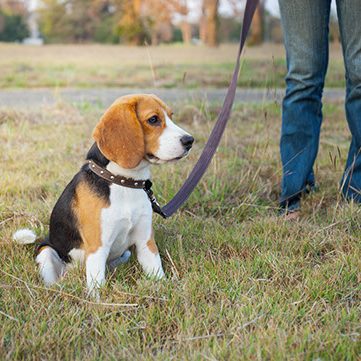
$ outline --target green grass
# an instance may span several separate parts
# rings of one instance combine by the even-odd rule
[[[320,190],[304,199],[301,221],[287,222],[277,216],[277,201],[281,171],[278,153],[280,118],[280,105],[239,106],[235,110],[219,150],[208,172],[185,206],[172,218],[165,221],[155,216],[155,233],[167,276],[165,281],[157,282],[147,279],[134,258],[111,275],[101,293],[101,304],[93,303],[86,295],[84,270],[80,267],[71,270],[59,284],[48,289],[42,286],[33,258],[33,247],[15,245],[11,239],[12,233],[21,226],[31,227],[41,234],[45,234],[53,205],[67,183],[79,167],[90,144],[90,132],[103,110],[101,106],[74,106],[59,104],[55,107],[26,112],[0,111],[1,167],[0,190],[0,240],[2,247],[0,255],[0,359],[59,360],[71,359],[84,360],[154,359],[201,360],[358,360],[361,353],[360,328],[361,210],[359,206],[343,202],[338,192],[338,183],[342,173],[350,137],[341,105],[330,105],[325,107],[325,120],[318,160],[315,168]],[[175,193],[195,162],[209,133],[217,108],[208,104],[189,104],[187,108],[175,109],[176,119],[196,137],[197,143],[189,159],[180,163],[158,167],[154,179],[156,193],[163,204]],[[118,304],[137,304],[128,307]]]
[[[157,47],[135,47],[100,45],[65,45],[36,47],[0,44],[0,88],[18,87],[16,88],[61,87],[161,87],[170,88],[227,87],[234,65],[237,49],[237,45],[223,45],[215,49],[198,46],[185,46],[165,45]],[[261,47],[247,48],[244,55],[241,74],[238,84],[243,87],[283,87],[286,67],[283,45],[267,44]],[[330,69],[326,84],[327,87],[344,87],[344,67],[339,47],[332,45],[331,53]]]

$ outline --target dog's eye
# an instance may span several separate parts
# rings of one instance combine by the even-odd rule
[[[152,125],[156,125],[159,124],[160,120],[158,117],[159,116],[152,116],[152,117],[148,119],[148,123]]]

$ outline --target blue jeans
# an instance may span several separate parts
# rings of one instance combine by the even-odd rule
[[[315,182],[313,167],[318,151],[320,130],[322,121],[322,95],[329,57],[328,48],[329,24],[331,0],[279,0],[282,24],[284,33],[288,72],[286,78],[287,89],[283,104],[282,127],[280,146],[283,169],[282,187],[280,202],[282,207],[290,210],[299,209],[301,194],[314,186]],[[346,198],[361,202],[361,0],[336,0],[344,59],[346,78],[346,99],[345,103],[347,119],[352,138],[344,175],[341,181],[341,189]]]

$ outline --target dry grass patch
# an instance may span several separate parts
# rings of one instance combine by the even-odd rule
[[[149,87],[157,86],[170,88],[179,87],[191,88],[204,86],[213,87],[224,87],[228,85],[237,50],[237,44],[223,45],[216,49],[200,46],[166,45],[155,47],[133,47],[114,45],[48,45],[40,47],[16,45],[12,44],[0,44],[0,88],[19,87]],[[246,48],[239,85],[245,87],[282,87],[284,83],[284,77],[286,72],[284,50],[282,45],[266,44],[260,47]],[[337,87],[344,86],[344,74],[341,50],[338,46],[331,47],[330,69],[326,86]]]
[[[0,197],[0,240],[2,247],[0,255],[0,359],[100,360],[105,359],[167,360],[171,359],[200,360],[206,359],[339,360],[357,360],[361,352],[360,333],[360,263],[361,242],[360,235],[361,213],[359,206],[342,202],[337,189],[348,147],[349,136],[341,105],[326,107],[326,118],[316,172],[320,190],[305,200],[301,222],[287,223],[277,217],[277,199],[280,177],[278,142],[280,123],[279,105],[245,106],[236,107],[221,146],[207,174],[186,205],[177,215],[166,222],[155,216],[155,234],[168,278],[162,282],[154,282],[145,278],[134,258],[111,275],[102,291],[101,304],[92,304],[86,296],[84,271],[78,267],[69,272],[62,282],[48,290],[41,285],[32,255],[32,248],[15,245],[11,240],[11,234],[19,227],[27,225],[43,235],[47,230],[50,211],[65,185],[78,169],[89,146],[91,130],[103,109],[92,106],[77,108],[64,104],[33,112],[0,111],[1,160]],[[178,120],[196,136],[197,143],[189,160],[157,168],[154,180],[157,195],[163,203],[174,194],[192,167],[209,133],[216,109],[208,104],[191,104],[185,112],[178,114]],[[331,161],[328,153],[337,155],[338,162]]]

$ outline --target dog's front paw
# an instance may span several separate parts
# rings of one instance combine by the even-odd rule
[[[87,296],[89,298],[93,301],[98,302],[100,301],[100,292],[98,287],[93,287],[90,289],[88,289]]]
[[[161,280],[166,278],[166,276],[162,268],[158,268],[158,269],[151,270],[150,272],[146,272],[148,278],[150,278],[156,280]]]

